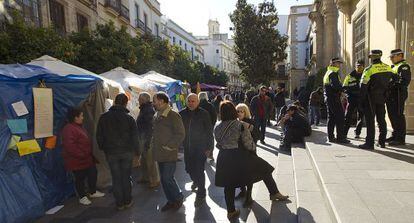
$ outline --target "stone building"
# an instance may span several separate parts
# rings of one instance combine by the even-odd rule
[[[287,67],[288,62],[286,58],[284,61],[277,64],[276,67],[276,75],[270,82],[270,86],[274,89],[280,85],[285,86],[285,89],[289,89],[289,83]],[[278,15],[279,20],[277,25],[276,28],[281,36],[288,36],[288,20],[289,16],[287,15]]]
[[[307,34],[307,30],[310,23],[308,16],[312,9],[312,5],[301,5],[297,6],[291,6],[290,13],[288,19],[288,56],[287,61],[288,65],[289,85],[289,91],[292,92],[296,89],[298,89],[305,86],[306,81],[307,77],[305,60],[306,58],[306,54],[307,44],[306,40]]]
[[[342,76],[351,71],[354,63],[360,59],[368,63],[367,53],[373,49],[380,49],[384,52],[383,61],[391,65],[388,55],[392,49],[399,48],[404,51],[408,63],[414,65],[414,0],[315,0],[312,11],[308,16],[312,21],[312,28],[309,35],[311,48],[310,62],[309,67],[315,71],[327,66],[331,57],[338,56],[342,58],[345,63],[341,71]],[[406,105],[407,130],[412,133],[414,132],[414,82],[412,82],[409,89],[409,95]]]

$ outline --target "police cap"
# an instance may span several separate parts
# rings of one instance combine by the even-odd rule
[[[336,63],[344,63],[337,57],[333,57],[335,58],[332,58],[330,62],[331,64]]]
[[[368,56],[369,57],[381,57],[383,53],[382,52],[381,50],[371,50]]]
[[[400,49],[395,49],[391,51],[391,53],[390,57],[393,56],[405,53]]]

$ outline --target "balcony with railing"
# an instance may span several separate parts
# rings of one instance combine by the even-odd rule
[[[147,34],[152,34],[152,29],[151,29],[148,27],[146,27],[145,30]]]
[[[130,19],[129,14],[129,9],[125,6],[121,4],[120,11],[120,17],[124,19],[125,19],[125,20],[128,24]]]
[[[143,21],[139,19],[136,19],[135,27],[141,29],[143,32],[145,29],[145,25]]]
[[[104,6],[112,13],[117,16],[119,15],[121,8],[121,1],[119,0],[105,0],[105,2]]]
[[[80,2],[84,4],[89,7],[96,9],[97,4],[97,0],[77,0]]]

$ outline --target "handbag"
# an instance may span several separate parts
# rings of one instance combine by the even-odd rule
[[[217,141],[222,141],[223,139],[230,127],[234,125],[234,123],[238,120],[233,120],[224,130],[219,140]],[[217,145],[216,143],[216,147],[220,150],[221,148],[218,143]]]

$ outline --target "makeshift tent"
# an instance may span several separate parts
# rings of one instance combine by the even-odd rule
[[[138,75],[127,70],[121,67],[117,67],[107,72],[101,74],[101,76],[114,81],[122,85],[122,86],[127,92],[130,97],[130,103],[128,103],[128,109],[130,110],[130,114],[135,118],[138,116],[139,110],[138,95],[142,92],[147,92],[152,95],[156,93],[158,90],[157,86],[153,82],[143,79]]]
[[[123,93],[124,91],[120,84],[114,81],[100,76],[94,73],[84,69],[64,62],[51,56],[45,55],[31,61],[29,64],[33,65],[37,65],[45,68],[57,74],[65,76],[70,74],[81,75],[90,75],[98,78],[103,80],[105,92],[107,92],[107,98],[114,100],[115,96],[120,93]]]
[[[211,91],[222,90],[226,90],[226,87],[219,86],[210,84],[200,83],[199,86],[201,90],[204,91]],[[198,86],[194,86],[197,87],[198,87]]]
[[[100,187],[105,187],[111,185],[111,177],[108,164],[104,162],[105,158],[103,151],[99,150],[97,144],[95,134],[97,125],[100,115],[106,111],[111,107],[117,94],[125,92],[121,85],[115,81],[106,78],[84,69],[64,62],[60,60],[47,55],[41,57],[31,61],[29,64],[43,67],[56,74],[61,76],[74,75],[90,75],[103,81],[99,89],[95,93],[89,97],[87,101],[83,104],[85,121],[84,126],[88,131],[93,142],[94,148],[93,148],[95,157],[102,162],[97,165],[98,173],[99,171],[97,185]]]
[[[157,84],[158,89],[167,93],[170,98],[174,108],[177,110],[181,110],[184,106],[184,102],[183,99],[187,93],[186,90],[187,86],[185,86],[185,84],[179,80],[174,79],[170,77],[163,75],[154,71],[150,71],[146,73],[139,76],[146,80],[147,80]]]
[[[60,76],[44,68],[36,66],[14,64],[16,65],[0,65],[0,119],[4,120],[0,123],[0,201],[0,222],[30,222],[42,215],[47,210],[61,203],[66,199],[74,194],[74,189],[71,176],[64,168],[61,153],[61,145],[60,132],[64,122],[68,108],[95,100],[96,104],[105,103],[96,96],[102,95],[102,80],[89,75],[74,75]],[[34,109],[32,88],[38,87],[40,82],[45,84],[47,88],[51,88],[53,92],[53,133],[58,139],[55,149],[44,149],[45,139],[36,139],[41,148],[40,152],[22,156],[15,150],[8,148],[11,137],[11,131],[4,121],[18,118],[27,120],[27,133],[18,134],[22,140],[29,140],[34,138]],[[25,115],[18,117],[11,104],[20,101],[24,103],[29,113]]]

